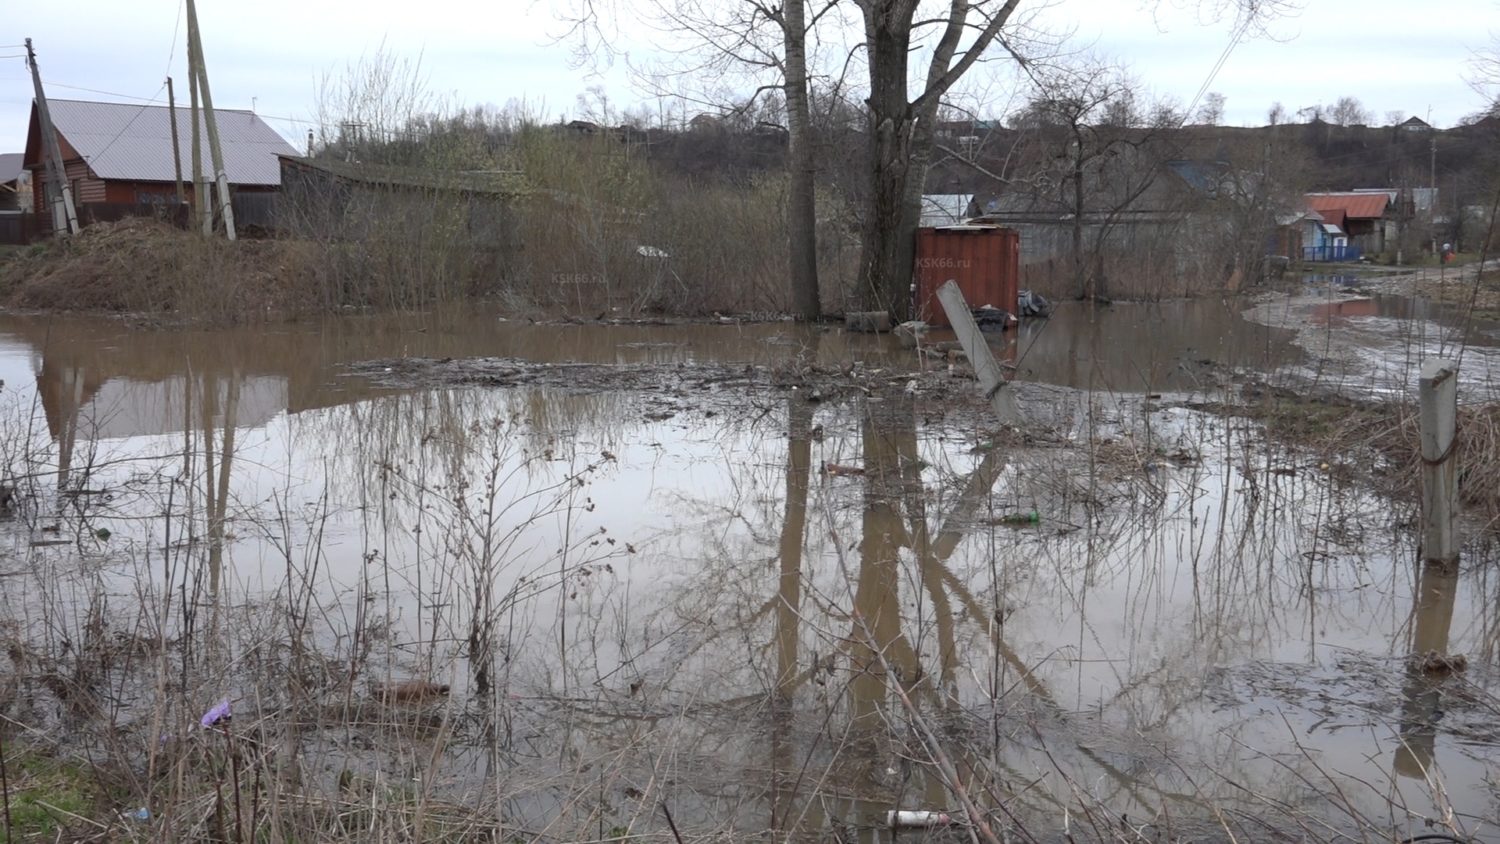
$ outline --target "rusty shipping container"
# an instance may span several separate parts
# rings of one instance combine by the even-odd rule
[[[982,225],[957,225],[940,227],[926,227],[917,229],[914,272],[915,288],[914,315],[936,327],[948,327],[949,323],[936,296],[937,289],[948,280],[956,280],[970,306],[976,308],[988,305],[1013,313],[1017,310],[1020,244],[1018,231],[1002,227]]]

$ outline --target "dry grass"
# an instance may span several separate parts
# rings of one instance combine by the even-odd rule
[[[614,196],[556,191],[510,199],[497,208],[444,195],[375,194],[353,208],[300,207],[291,196],[282,197],[288,225],[304,235],[267,240],[206,239],[155,220],[141,218],[91,226],[75,239],[39,244],[0,264],[0,303],[17,309],[168,314],[180,321],[226,324],[353,309],[408,310],[489,299],[574,316],[627,316],[644,313],[695,316],[723,313],[780,314],[788,309],[783,183],[775,178],[749,185],[691,184],[655,177],[641,164],[629,174],[644,185],[638,206],[626,208]],[[830,231],[824,248],[824,301],[835,307],[845,299],[853,252],[838,249],[837,231]]]
[[[164,313],[210,322],[237,322],[306,306],[304,288],[312,269],[306,245],[281,241],[206,239],[156,220],[137,218],[91,226],[76,238],[45,243],[0,266],[0,300],[12,308],[45,310]]]
[[[1271,437],[1320,454],[1344,473],[1371,479],[1388,494],[1413,501],[1417,500],[1421,465],[1419,419],[1415,406],[1392,403],[1367,402],[1334,396],[1301,394],[1288,390],[1277,390],[1260,402],[1248,406],[1230,405],[1203,408],[1233,415],[1245,415],[1263,423]],[[1464,505],[1488,527],[1500,526],[1500,404],[1459,407],[1456,457],[1460,467],[1460,494]]]

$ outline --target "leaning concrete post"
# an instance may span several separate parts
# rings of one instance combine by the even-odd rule
[[[1000,366],[993,356],[956,282],[950,279],[937,290],[937,297],[963,349],[974,368],[979,385],[1001,422],[1007,425],[1019,425],[1021,416],[1013,392],[1005,380]]]
[[[1422,461],[1422,537],[1424,561],[1448,571],[1456,570],[1459,554],[1459,543],[1457,533],[1458,491],[1458,468],[1456,456],[1456,411],[1458,364],[1450,360],[1428,359],[1422,366],[1419,384],[1421,457]]]

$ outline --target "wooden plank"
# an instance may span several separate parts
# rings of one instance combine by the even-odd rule
[[[956,282],[950,279],[937,290],[937,297],[960,343],[974,368],[981,389],[1002,424],[1020,425],[1021,417],[1014,393],[1005,380],[1001,368],[989,348],[983,334],[973,319],[969,306]]]
[[[1459,541],[1457,533],[1458,465],[1455,452],[1458,363],[1436,358],[1424,361],[1419,380],[1423,544],[1424,560],[1451,569],[1456,569],[1459,555]]]

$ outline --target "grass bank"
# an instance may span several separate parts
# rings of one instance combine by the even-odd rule
[[[1420,496],[1420,436],[1417,406],[1407,403],[1362,401],[1330,394],[1310,393],[1282,387],[1259,386],[1247,389],[1247,404],[1194,405],[1198,408],[1247,418],[1263,425],[1268,437],[1316,456],[1319,469],[1367,482],[1394,498],[1416,502]],[[1468,514],[1490,531],[1500,524],[1500,405],[1466,405],[1459,408],[1456,455],[1459,465],[1460,496]]]
[[[312,245],[290,241],[205,239],[155,220],[131,219],[92,226],[75,238],[35,243],[0,261],[0,303],[16,309],[167,314],[203,322],[241,322],[308,309],[316,305],[312,293],[319,265]]]

